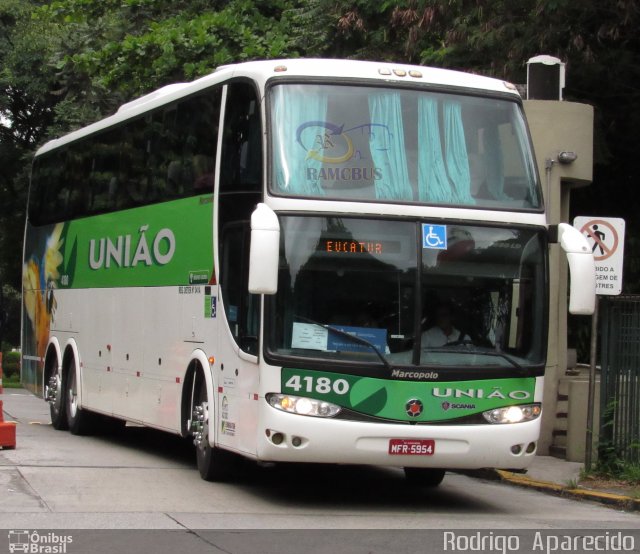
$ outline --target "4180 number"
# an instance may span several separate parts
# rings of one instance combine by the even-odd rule
[[[322,394],[326,394],[333,393],[339,395],[345,395],[349,392],[350,386],[348,381],[342,378],[333,380],[327,377],[321,377],[292,375],[285,384],[286,388],[297,393],[300,392]]]

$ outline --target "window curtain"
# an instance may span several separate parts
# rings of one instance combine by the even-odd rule
[[[454,102],[444,102],[445,149],[445,157],[447,169],[453,189],[452,196],[457,204],[474,205],[475,201],[471,194],[469,164],[462,119],[462,112],[460,103]]]
[[[436,100],[422,95],[418,102],[418,160],[418,192],[419,200],[426,202],[441,203],[453,203],[452,192],[444,160],[440,136],[441,136],[438,114],[438,104]]]
[[[274,89],[274,107],[272,117],[274,132],[274,167],[276,186],[280,192],[303,196],[325,196],[324,192],[317,179],[322,162],[307,155],[314,145],[313,139],[309,139],[313,129],[307,127],[304,136],[297,136],[301,125],[312,122],[318,123],[318,130],[325,123],[327,108],[327,96],[322,94],[302,94],[300,90],[293,86],[281,86]]]
[[[438,100],[424,96],[418,100],[418,148],[419,152],[418,173],[418,194],[421,201],[434,203],[475,205],[475,201],[471,194],[471,181],[469,169],[469,160],[465,140],[461,104],[454,102],[443,102],[443,123],[444,133],[441,132]],[[440,140],[444,134],[444,149]]]
[[[375,193],[377,199],[400,200],[413,200],[413,193],[409,178],[406,151],[405,147],[401,100],[400,95],[396,93],[371,93],[369,97],[369,109],[372,128],[369,140],[370,150],[375,167],[381,170],[381,178],[375,180]]]

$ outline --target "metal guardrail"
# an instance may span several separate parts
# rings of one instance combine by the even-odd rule
[[[600,438],[599,442],[600,458],[611,454],[624,461],[634,463],[640,463],[640,295],[602,297],[601,302],[601,384],[600,407]]]

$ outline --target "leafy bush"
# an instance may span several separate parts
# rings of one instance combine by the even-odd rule
[[[3,358],[3,362],[2,366],[3,370],[3,373],[6,378],[10,378],[14,375],[17,375],[19,378],[20,370],[20,353],[13,351],[8,352],[4,353]]]

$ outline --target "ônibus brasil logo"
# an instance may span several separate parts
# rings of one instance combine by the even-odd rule
[[[27,554],[68,554],[67,546],[73,542],[73,537],[69,535],[63,535],[52,532],[40,533],[38,531],[20,530],[10,530],[8,534],[10,554],[21,552]]]

